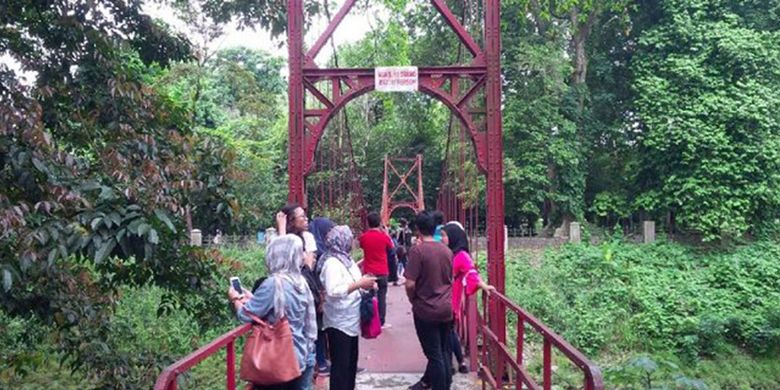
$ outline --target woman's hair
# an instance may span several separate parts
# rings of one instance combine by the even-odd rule
[[[448,239],[448,247],[451,249],[453,253],[457,253],[461,251],[469,252],[468,238],[464,230],[458,224],[450,222],[442,228],[444,232],[446,232]]]
[[[297,231],[294,224],[294,211],[299,208],[303,207],[296,203],[288,203],[280,210],[286,215],[287,223],[287,232],[292,234],[301,235],[302,233],[301,231]]]
[[[432,212],[432,215],[436,226],[445,224],[444,223],[445,217],[443,212],[439,210],[436,210]]]
[[[406,254],[406,250],[405,246],[401,245],[399,245],[396,250],[396,254],[398,258],[403,258]]]

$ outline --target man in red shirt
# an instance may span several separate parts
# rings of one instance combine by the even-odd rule
[[[363,270],[364,274],[370,274],[377,277],[378,293],[378,304],[381,324],[383,328],[388,328],[392,325],[385,323],[386,307],[386,301],[389,271],[387,254],[388,250],[393,248],[393,244],[388,234],[380,228],[380,217],[376,212],[368,213],[367,220],[369,229],[362,234],[359,238],[359,242],[364,254]]]

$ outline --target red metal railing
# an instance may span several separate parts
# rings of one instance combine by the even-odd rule
[[[483,390],[487,384],[494,389],[503,389],[507,366],[514,374],[515,387],[519,390],[525,388],[532,390],[541,389],[548,390],[552,389],[552,357],[553,347],[564,355],[584,373],[583,390],[604,390],[603,379],[598,367],[591,362],[580,352],[530,314],[502,294],[495,292],[488,296],[483,293],[483,313],[480,315],[475,295],[468,297],[458,328],[464,345],[468,350],[471,371],[477,371],[483,380]],[[154,386],[154,390],[177,390],[177,377],[223,348],[226,348],[226,390],[236,390],[236,377],[235,340],[251,331],[251,324],[244,324],[230,331],[166,368],[158,378]],[[537,383],[526,370],[524,363],[525,333],[527,324],[543,338],[543,348],[542,387]],[[516,315],[515,355],[510,351],[510,347],[505,341],[506,335],[499,336],[490,328],[490,306],[494,305],[498,313],[507,313]]]
[[[252,327],[251,324],[244,324],[230,331],[164,369],[154,385],[154,390],[176,390],[178,376],[220,350],[226,347],[226,390],[234,390],[236,387],[236,383],[235,342],[236,339],[251,331]]]
[[[477,370],[483,381],[483,390],[488,384],[494,389],[503,389],[505,379],[515,384],[515,388],[519,390],[525,388],[532,390],[541,389],[548,390],[552,389],[552,359],[553,347],[571,361],[583,374],[583,390],[604,390],[603,378],[599,368],[591,362],[580,352],[530,314],[503,295],[496,292],[488,296],[483,293],[482,312],[480,316],[475,296],[467,298],[464,318],[461,323],[465,328],[465,340],[469,353],[472,372]],[[526,324],[543,338],[542,374],[542,387],[537,383],[526,370],[523,353],[526,345]],[[492,305],[498,315],[515,314],[516,320],[515,353],[514,357],[506,341],[506,335],[498,335],[491,329],[489,313]],[[508,377],[507,367],[514,372],[513,380]]]

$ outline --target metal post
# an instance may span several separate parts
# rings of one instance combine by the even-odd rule
[[[516,360],[518,365],[523,366],[523,360],[525,333],[525,323],[522,317],[519,317],[517,323],[516,349]]]
[[[288,178],[288,201],[298,203],[305,206],[304,181],[304,102],[303,69],[303,0],[288,0],[288,27],[289,83],[288,98],[289,108],[288,137],[289,135]]]
[[[235,376],[235,356],[234,341],[230,341],[226,347],[227,363],[227,382],[227,390],[235,390],[236,385]]]
[[[500,28],[501,24],[500,15],[500,0],[485,0],[485,49],[487,67],[486,71],[487,147],[487,224],[489,279],[499,292],[505,293],[504,256],[504,237],[503,233],[504,219],[503,160],[502,120],[501,107]],[[493,330],[502,342],[506,341],[505,323],[507,319],[498,304],[494,303],[491,307],[494,311],[491,316]]]
[[[424,201],[423,187],[422,174],[422,166],[423,162],[421,153],[416,156],[417,171],[418,187],[417,202],[417,206],[419,210],[425,210]]]
[[[552,344],[549,338],[545,337],[543,347],[543,390],[551,390],[552,386],[551,380],[552,378]]]

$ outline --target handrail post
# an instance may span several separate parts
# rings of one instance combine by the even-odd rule
[[[235,350],[234,346],[235,342],[234,340],[228,343],[226,347],[227,363],[226,371],[227,375],[226,382],[226,386],[227,390],[235,390],[236,386],[235,379]]]
[[[543,360],[543,386],[544,390],[551,390],[551,381],[552,373],[551,371],[552,361],[551,357],[552,353],[552,344],[549,338],[544,334]]]
[[[516,359],[519,366],[523,366],[524,339],[525,328],[525,324],[522,316],[518,315],[517,327],[517,331],[516,346],[517,354]]]
[[[506,371],[506,364],[504,358],[497,349],[495,352],[496,353],[497,373],[498,374],[496,379],[500,389],[503,385]],[[502,324],[506,325],[506,308],[503,301],[493,298],[497,309],[498,321]],[[500,326],[496,332],[498,338],[498,342],[506,344],[506,340],[505,325],[502,329]],[[503,335],[498,332],[504,332]],[[495,320],[492,317],[491,320]]]
[[[467,334],[469,353],[469,362],[471,371],[476,371],[478,368],[479,355],[478,357],[477,334],[477,329],[478,323],[477,318],[478,314],[476,298],[474,295],[467,297],[466,305],[467,315]]]

